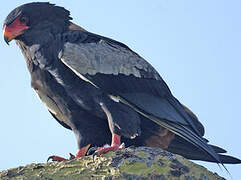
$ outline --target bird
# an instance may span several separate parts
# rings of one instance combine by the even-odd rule
[[[31,85],[34,90],[53,117],[64,127],[72,131],[76,136],[78,147],[76,155],[70,154],[70,158],[64,158],[56,155],[50,156],[47,160],[58,161],[64,161],[85,156],[90,153],[99,155],[128,146],[140,146],[157,147],[193,160],[199,160],[223,164],[240,164],[241,160],[235,157],[223,153],[227,151],[220,147],[210,144],[204,136],[205,132],[204,127],[193,112],[174,97],[168,86],[153,66],[138,54],[121,42],[88,31],[74,23],[69,11],[64,8],[48,2],[31,2],[20,6],[11,11],[3,23],[4,39],[7,44],[14,39],[21,50],[26,62],[31,78]]]

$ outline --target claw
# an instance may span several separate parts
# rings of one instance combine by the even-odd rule
[[[94,161],[96,155],[98,155],[98,152],[96,150],[92,155],[92,160]]]
[[[90,145],[90,144],[87,145],[81,148],[79,148],[76,154],[77,155],[74,155],[70,153],[68,154],[70,155],[69,159],[66,159],[58,156],[52,155],[54,156],[49,156],[47,160],[48,163],[49,161],[50,160],[59,162],[64,161],[66,161],[79,158],[85,156],[86,152],[88,149]]]
[[[112,135],[112,140],[111,145],[109,145],[107,144],[102,147],[92,147],[88,150],[87,155],[88,155],[92,154],[92,158],[94,161],[95,156],[97,155],[97,156],[108,152],[110,151],[114,151],[118,149],[123,149],[125,146],[123,142],[121,145],[120,140],[121,137],[119,135],[115,134]]]
[[[93,152],[92,156],[93,162],[95,157],[96,156],[106,153],[110,151],[114,151],[119,149],[123,149],[125,148],[125,144],[123,142],[122,144],[118,146],[119,145],[115,145],[109,146],[100,147],[96,148],[98,147],[93,147],[89,149],[88,154],[89,156],[91,152],[92,154]]]
[[[47,164],[49,161],[50,160],[51,160],[55,157],[53,156],[49,156],[47,160]]]
[[[69,160],[72,160],[76,158],[72,153],[69,153],[70,157],[69,156]]]
[[[88,148],[90,149],[87,151],[87,156],[92,155],[94,155],[92,154],[96,152],[95,151],[99,148],[95,146],[95,147]]]
[[[52,155],[54,156],[49,156],[47,160],[47,162],[50,160],[59,162],[64,161],[65,161],[69,160],[58,156]]]

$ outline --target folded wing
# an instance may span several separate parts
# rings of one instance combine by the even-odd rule
[[[70,31],[66,34],[67,40],[59,54],[59,59],[82,79],[90,83],[97,88],[99,88],[107,94],[113,99],[129,106],[139,113],[163,127],[169,130],[183,138],[206,153],[217,162],[221,162],[218,155],[215,152],[202,137],[204,132],[200,128],[199,124],[194,122],[191,117],[180,103],[171,93],[167,85],[152,66],[146,61],[122,43],[103,37],[88,32],[78,31]]]

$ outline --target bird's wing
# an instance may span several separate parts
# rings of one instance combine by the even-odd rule
[[[128,105],[151,120],[177,134],[205,151],[219,162],[219,159],[215,152],[207,144],[202,138],[202,134],[197,127],[178,100],[172,95],[167,85],[151,65],[137,54],[130,49],[125,45],[117,41],[87,32],[81,31],[68,31],[64,36],[64,45],[58,56],[60,60],[82,79],[105,92],[113,99]]]
[[[57,116],[49,110],[50,113],[57,121],[59,123],[64,127],[70,130],[72,130],[70,126],[69,126],[65,123],[63,121],[59,120]]]
[[[202,136],[204,136],[205,132],[204,126],[202,125],[198,118],[189,108],[182,104],[183,107],[191,119],[193,123],[194,123],[201,135]]]
[[[70,36],[75,33],[75,36],[79,36],[80,41],[76,43],[66,42],[62,50],[59,54],[61,61],[76,73],[79,77],[110,94],[114,96],[121,96],[149,113],[159,118],[189,126],[198,134],[200,134],[196,126],[188,115],[183,107],[172,95],[168,87],[153,67],[146,61],[123,44],[113,40],[96,35],[91,33],[79,31],[71,31]]]

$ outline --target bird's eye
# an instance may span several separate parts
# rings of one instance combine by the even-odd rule
[[[20,22],[26,24],[27,24],[29,20],[27,16],[23,16],[20,18]]]

